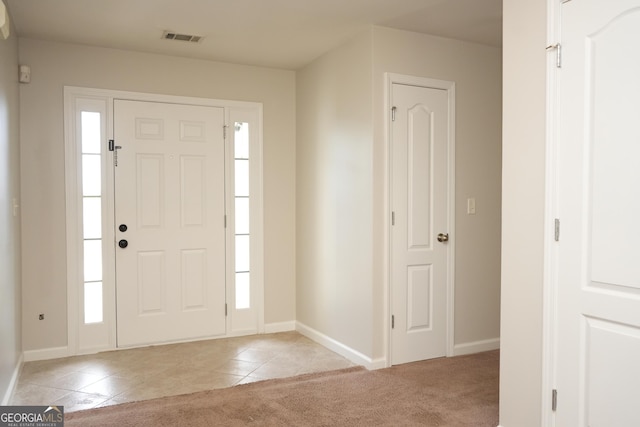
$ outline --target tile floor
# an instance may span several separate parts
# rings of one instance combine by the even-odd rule
[[[63,405],[67,412],[122,403],[225,387],[267,379],[338,369],[354,366],[350,361],[295,332],[280,333],[175,344],[106,352],[99,354],[25,363],[12,399],[11,405]]]

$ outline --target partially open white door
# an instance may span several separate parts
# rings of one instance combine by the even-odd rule
[[[114,100],[114,130],[116,150],[115,183],[117,323],[117,341],[119,347],[214,336],[225,333],[225,310],[224,143],[223,136],[224,114],[222,108],[150,102]]]
[[[391,90],[393,120],[391,124],[391,191],[393,224],[391,234],[391,310],[392,318],[391,341],[391,364],[397,364],[445,356],[447,349],[447,301],[449,250],[449,144],[451,140],[450,93],[446,88],[425,87],[393,83]]]
[[[557,406],[555,426],[605,426],[628,427],[640,425],[638,390],[640,380],[640,191],[640,0],[577,0],[564,3],[562,7],[562,68],[558,70],[559,95],[558,170],[559,183],[558,214],[560,221],[557,296]]]

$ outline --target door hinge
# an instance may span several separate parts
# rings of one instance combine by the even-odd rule
[[[561,43],[555,43],[557,44],[550,45],[546,47],[547,51],[555,49],[556,53],[556,66],[557,68],[561,68],[562,64],[562,48]]]
[[[224,227],[226,230],[227,226],[227,216],[225,213],[224,218]]]
[[[395,213],[393,210],[391,213],[391,225],[394,226],[395,224]]]
[[[552,391],[552,411],[556,411],[557,409],[557,391],[558,390],[554,389]]]
[[[395,325],[395,318],[393,314],[391,317],[391,328],[394,329]]]
[[[223,139],[226,140],[227,136],[227,130],[228,126],[227,125],[223,125]]]
[[[560,233],[560,221],[557,217],[554,222],[554,238],[556,242],[559,241]]]
[[[228,314],[228,310],[227,303],[225,303],[225,318]]]
[[[391,117],[392,121],[395,121],[396,117],[396,113],[397,107],[393,106],[391,109]]]

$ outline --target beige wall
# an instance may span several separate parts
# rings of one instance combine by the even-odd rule
[[[13,198],[20,202],[19,149],[19,117],[18,44],[17,37],[12,33],[8,40],[0,40],[0,404],[2,404],[8,390],[22,352],[20,308],[21,277],[20,266],[20,224],[19,215],[13,216]]]
[[[374,32],[374,117],[375,129],[374,156],[374,230],[382,230],[385,208],[383,197],[385,185],[384,176],[385,159],[384,122],[387,118],[384,108],[384,73],[387,72],[452,81],[456,84],[456,160],[455,265],[455,322],[454,341],[456,345],[499,339],[500,309],[501,138],[501,49],[482,45],[385,28],[375,27]],[[374,313],[375,320],[383,321],[383,261],[385,256],[383,234],[377,231],[374,243],[374,293],[376,297]],[[469,196],[476,199],[477,215],[466,215],[466,200]],[[375,341],[376,357],[384,352],[382,336],[378,334]],[[376,325],[375,330],[380,331],[383,326]]]
[[[328,53],[298,72],[297,77],[297,283],[297,320],[307,326],[334,339],[367,356],[372,355],[372,236],[372,128],[371,33],[367,32],[349,43]]]
[[[76,45],[20,39],[20,61],[32,67],[32,84],[21,86],[21,149],[23,213],[23,337],[25,350],[60,347],[67,344],[65,213],[63,116],[63,86],[67,85],[162,94],[261,102],[264,106],[265,323],[293,321],[295,317],[295,75],[290,71],[244,66]],[[45,321],[38,321],[38,313],[45,313]]]
[[[503,427],[533,427],[542,425],[542,385],[542,326],[543,252],[545,192],[546,60],[546,2],[530,2],[514,0],[505,0],[503,6],[504,61],[503,192],[502,259],[502,301],[500,399],[500,422]]]
[[[385,148],[383,130],[383,72],[393,72],[455,81],[457,94],[456,253],[456,344],[462,344],[499,338],[500,192],[500,111],[501,87],[500,49],[418,34],[376,27],[318,59],[297,73],[284,71],[24,39],[20,47],[21,61],[32,66],[33,82],[21,88],[24,291],[23,317],[25,350],[66,346],[66,284],[62,86],[67,85],[263,102],[265,130],[265,297],[266,323],[297,320],[371,358],[384,357],[384,236],[383,229]],[[478,215],[465,215],[466,197],[476,197]],[[37,321],[37,313],[46,312],[46,321]]]
[[[351,42],[321,57],[298,73],[297,96],[298,113],[297,228],[297,320],[377,361],[385,356],[384,333],[385,329],[384,246],[385,179],[384,100],[384,73],[389,72],[456,81],[456,204],[456,249],[455,344],[466,344],[498,339],[500,315],[501,97],[501,49],[385,28],[375,27]],[[466,216],[466,197],[476,197],[477,215]]]

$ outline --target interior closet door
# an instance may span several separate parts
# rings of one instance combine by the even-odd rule
[[[637,387],[640,381],[640,253],[637,246],[640,239],[640,198],[638,194],[640,179],[640,127],[638,123],[640,92],[640,0],[578,0],[562,4],[562,68],[558,70],[559,85],[558,174],[560,234],[558,243],[557,324],[557,426],[640,426],[640,408],[637,397]]]
[[[447,271],[449,259],[448,203],[449,133],[449,93],[445,89],[399,84],[392,84],[393,120],[391,124],[391,150],[392,164],[391,183],[393,222],[391,234],[391,308],[392,314],[391,347],[391,364],[397,364],[445,356],[447,347]]]

